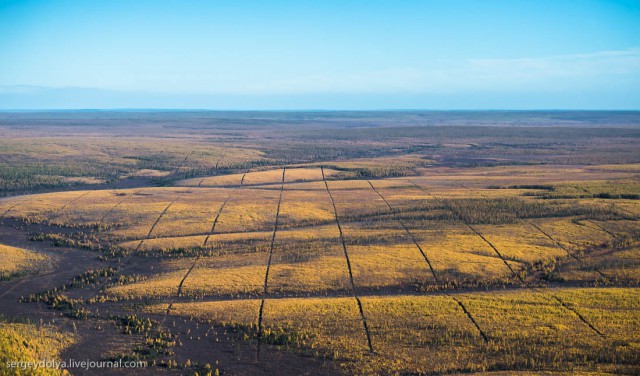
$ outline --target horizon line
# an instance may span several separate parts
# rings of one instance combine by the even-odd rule
[[[190,111],[211,112],[544,112],[640,112],[640,108],[631,109],[609,108],[590,109],[552,108],[534,108],[528,109],[524,108],[514,109],[492,108],[466,108],[452,109],[430,108],[387,108],[365,109],[335,109],[319,108],[297,109],[235,109],[213,108],[170,108],[138,107],[115,107],[113,108],[26,108],[0,109],[0,112],[110,112],[133,112],[137,111],[152,112],[186,112]]]

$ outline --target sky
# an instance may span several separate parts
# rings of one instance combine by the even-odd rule
[[[98,109],[121,108],[275,110],[326,109],[640,109],[640,1],[493,0],[366,0],[281,1],[209,0],[8,1],[0,0],[0,109]]]

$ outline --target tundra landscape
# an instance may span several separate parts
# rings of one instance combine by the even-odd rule
[[[632,111],[401,111],[231,112],[209,111],[25,111],[0,114],[0,374],[77,375],[244,375],[353,374],[412,375],[489,373],[494,375],[575,374],[640,374],[640,113]],[[35,373],[8,368],[9,362],[44,360],[139,361],[136,371],[124,368],[85,369],[78,367],[40,369]]]

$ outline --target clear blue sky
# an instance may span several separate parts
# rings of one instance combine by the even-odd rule
[[[245,1],[241,0],[57,1],[0,1],[0,108],[200,108],[223,109],[392,109],[411,108],[440,109],[534,109],[539,108],[640,109],[640,1],[518,1],[514,0],[366,1]]]

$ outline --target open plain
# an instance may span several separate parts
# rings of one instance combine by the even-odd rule
[[[9,373],[5,361],[52,357],[60,359],[137,360],[148,365],[135,371],[138,375],[383,374],[639,374],[640,366],[640,112],[110,112],[0,113],[0,294],[0,374]],[[99,374],[129,374],[123,369],[102,369]],[[73,375],[96,374],[82,369],[67,368]]]

